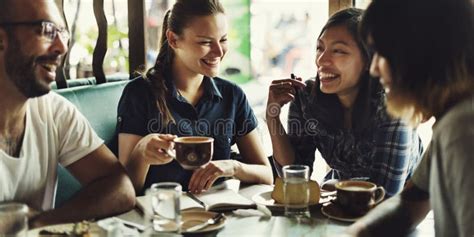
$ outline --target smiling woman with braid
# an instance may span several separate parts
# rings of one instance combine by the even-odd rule
[[[257,130],[257,121],[243,91],[236,85],[218,77],[220,63],[227,50],[227,23],[222,6],[218,0],[178,0],[166,14],[163,24],[160,50],[155,65],[142,77],[136,79],[128,84],[124,91],[118,107],[118,129],[119,159],[127,169],[137,191],[142,192],[153,183],[158,182],[171,181],[181,183],[184,189],[198,193],[208,189],[220,177],[234,177],[244,182],[270,184],[273,179],[270,166],[261,146]],[[175,136],[208,136],[214,138],[214,154],[211,162],[193,171],[185,170],[167,154],[166,150],[173,149]],[[230,159],[230,146],[236,143],[243,160]]]

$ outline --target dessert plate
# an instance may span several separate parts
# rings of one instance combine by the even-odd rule
[[[180,214],[182,214],[182,223],[181,230],[182,228],[182,233],[201,233],[213,231],[218,230],[224,227],[225,225],[226,217],[221,218],[220,221],[214,224],[209,225],[201,229],[195,231],[189,232],[185,231],[188,229],[194,226],[207,222],[207,220],[213,217],[219,213],[207,211],[184,211]]]
[[[266,191],[268,192],[264,192],[254,195],[252,198],[252,200],[257,204],[265,205],[268,208],[273,211],[275,210],[278,211],[284,211],[284,204],[278,203],[274,200],[271,196],[272,191]],[[319,204],[320,203],[309,203],[310,208]]]

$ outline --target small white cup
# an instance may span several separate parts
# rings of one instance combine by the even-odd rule
[[[182,187],[179,183],[169,182],[158,183],[152,184],[150,188],[146,194],[151,196],[151,205],[153,210],[153,214],[152,223],[154,231],[159,232],[166,232],[179,233],[181,228],[180,198],[182,194]]]
[[[283,188],[284,198],[285,212],[285,216],[292,217],[310,217],[309,206],[309,195],[310,197],[309,188],[309,167],[305,165],[288,165],[283,167]]]
[[[18,237],[22,236],[27,237],[28,225],[27,217],[28,211],[28,206],[24,204],[18,203],[7,203],[3,204],[0,204],[0,236],[5,236]]]

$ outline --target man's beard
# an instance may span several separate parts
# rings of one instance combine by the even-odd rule
[[[18,40],[10,38],[8,43],[8,47],[5,53],[6,71],[8,78],[10,78],[17,88],[25,97],[30,98],[38,97],[46,94],[50,91],[50,87],[42,85],[40,80],[35,74],[35,64],[38,60],[38,57],[24,55],[22,52],[20,44],[22,44]]]

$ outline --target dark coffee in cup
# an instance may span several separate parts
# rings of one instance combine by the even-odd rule
[[[185,169],[190,170],[196,169],[203,165],[207,164],[212,158],[213,152],[213,143],[214,139],[210,137],[200,137],[195,136],[191,137],[179,137],[174,140],[175,144],[176,156],[175,158],[180,165]]]
[[[335,185],[337,192],[337,204],[339,204],[343,210],[352,215],[359,216],[366,214],[370,209],[382,201],[385,195],[385,191],[383,187],[378,187],[373,183],[365,181],[341,181]]]

